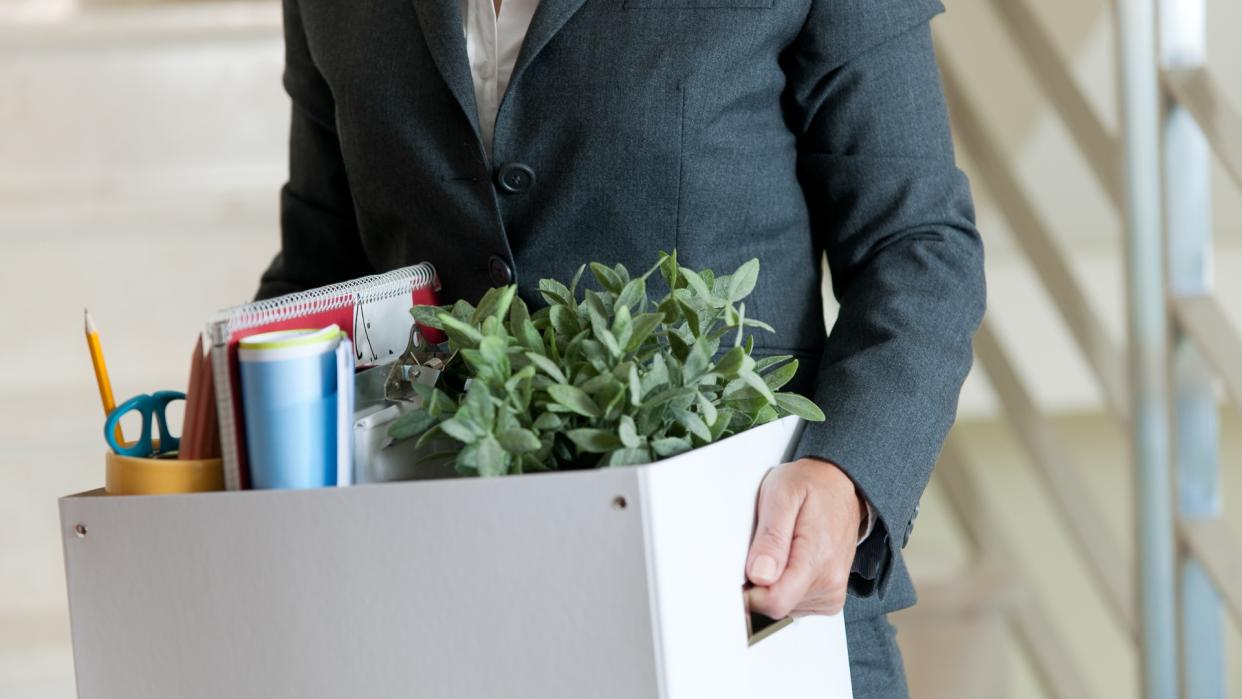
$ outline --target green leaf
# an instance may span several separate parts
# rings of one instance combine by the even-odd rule
[[[775,408],[770,405],[763,405],[755,414],[750,426],[754,426],[764,424],[774,421],[780,417]]]
[[[580,349],[583,357],[586,358],[593,368],[598,372],[605,372],[609,369],[608,358],[608,354],[601,342],[594,340],[583,340],[580,344]]]
[[[691,397],[698,392],[694,388],[682,387],[675,387],[662,390],[648,396],[643,402],[642,407],[645,409],[655,407],[685,397]]]
[[[582,428],[568,431],[566,434],[582,453],[604,453],[621,447],[621,443],[617,435],[608,430],[591,428]]]
[[[424,409],[433,417],[438,419],[450,414],[455,411],[458,406],[454,400],[445,392],[435,387],[430,393],[429,397],[424,400]]]
[[[568,337],[572,337],[580,331],[576,312],[568,306],[562,305],[553,305],[550,309],[550,319],[551,325],[557,334]]]
[[[706,305],[710,306],[714,305],[717,301],[713,296],[708,285],[700,275],[694,271],[681,266],[680,270],[681,276],[687,283],[688,287],[696,293]]]
[[[676,254],[676,249],[670,254],[662,252],[659,264],[660,273],[670,290],[677,288],[680,282],[679,267]]]
[[[640,378],[641,390],[642,394],[645,395],[656,389],[667,385],[670,379],[666,361],[662,353],[656,353],[651,360],[651,364],[646,373],[642,374]]]
[[[726,378],[732,379],[736,377],[738,371],[741,367],[746,356],[744,351],[741,347],[735,346],[726,352],[715,366],[714,370]]]
[[[520,324],[513,328],[513,333],[516,340],[526,349],[532,351],[541,355],[545,354],[546,348],[538,331],[532,321],[528,320],[524,320]]]
[[[475,325],[482,323],[484,319],[488,317],[503,318],[508,312],[517,290],[516,284],[507,286],[490,288],[484,295],[471,317],[470,324]]]
[[[541,448],[541,444],[537,436],[531,431],[520,428],[506,430],[498,434],[497,438],[501,446],[508,452],[515,454],[534,452]]]
[[[677,410],[675,414],[676,421],[688,430],[687,431],[706,442],[711,442],[711,431],[703,420],[698,414],[682,410]]]
[[[481,353],[476,349],[471,349],[467,348],[460,351],[459,355],[464,361],[474,376],[481,378],[495,378],[496,373],[494,367],[483,358]]]
[[[617,382],[616,378],[612,372],[601,372],[582,383],[577,385],[580,389],[589,395],[598,398],[598,395],[610,384]]]
[[[746,327],[752,327],[764,330],[765,332],[775,333],[776,331],[774,327],[764,322],[757,320],[748,318],[743,320],[743,325]]]
[[[603,459],[603,464],[607,466],[616,466],[639,465],[646,464],[651,462],[651,457],[649,451],[645,448],[623,448],[612,451]]]
[[[694,344],[687,356],[683,368],[684,382],[690,384],[702,376],[706,371],[711,359],[711,353],[706,339],[700,337]]]
[[[570,297],[576,299],[575,295],[582,276],[587,266],[585,264],[579,266],[572,279],[569,287]]]
[[[622,288],[622,281],[615,271],[597,262],[591,262],[590,268],[593,275],[604,289],[614,294],[618,294]]]
[[[563,358],[558,346],[557,333],[552,327],[548,327],[543,334],[544,345],[547,350],[546,355],[555,362],[560,362]]]
[[[541,431],[549,432],[559,430],[564,423],[562,419],[557,414],[546,412],[541,414],[533,421],[533,427]]]
[[[629,368],[627,380],[631,404],[636,407],[641,406],[641,401],[643,393],[642,383],[636,365],[631,364]]]
[[[743,264],[730,276],[727,293],[728,302],[737,302],[748,296],[753,290],[757,282],[760,268],[759,260],[754,258]]]
[[[670,331],[667,336],[668,341],[673,355],[678,361],[685,361],[690,351],[689,345],[675,332]]]
[[[770,367],[774,366],[783,362],[793,359],[793,355],[774,355],[760,358],[756,361],[755,370],[761,373]]]
[[[623,415],[618,426],[618,435],[622,444],[628,448],[637,448],[642,445],[642,441],[637,432],[636,426],[632,417],[628,415]]]
[[[479,475],[486,477],[504,475],[507,469],[508,456],[496,438],[489,434],[479,441],[473,448],[473,466],[478,469]]]
[[[467,391],[466,398],[461,407],[476,424],[480,433],[490,431],[495,423],[495,407],[486,384],[477,381],[472,383]],[[460,420],[462,418],[461,409],[456,417]]]
[[[663,317],[663,321],[667,324],[674,324],[683,320],[681,307],[676,298],[671,294],[660,300],[657,306],[657,310]]]
[[[538,286],[541,296],[551,305],[562,305],[575,308],[576,304],[573,294],[561,282],[551,279],[540,279]]]
[[[772,391],[776,391],[788,383],[795,375],[800,365],[796,359],[771,371],[763,376],[764,381]]]
[[[483,338],[482,334],[473,326],[461,321],[446,313],[441,313],[438,317],[441,322],[443,329],[457,348],[475,348]]]
[[[684,299],[678,296],[676,301],[687,324],[692,335],[698,337],[701,333],[701,329],[699,313]]]
[[[636,352],[664,319],[664,314],[658,312],[641,314],[633,318],[631,334],[624,348],[627,353]]]
[[[531,352],[525,352],[524,355],[531,363],[554,380],[562,384],[568,383],[567,379],[555,362],[542,355]]]
[[[528,308],[521,298],[515,298],[510,309],[509,329],[512,334],[519,344],[526,349],[540,354],[544,354],[544,346],[541,338],[531,319]]]
[[[515,327],[524,320],[530,320],[530,310],[527,306],[527,302],[523,302],[522,297],[514,297],[513,303],[509,305],[509,328],[511,329]]]
[[[471,428],[467,427],[465,423],[456,418],[449,418],[438,425],[439,429],[446,435],[464,444],[470,444],[477,440],[477,436]]]
[[[646,290],[645,279],[642,277],[638,277],[627,282],[618,294],[614,307],[618,311],[622,308],[631,309],[637,307],[640,303],[646,299]]]
[[[484,336],[494,336],[498,337],[502,336],[507,337],[509,333],[505,329],[502,320],[494,316],[490,315],[483,319],[480,330]]]
[[[611,356],[615,359],[620,357],[622,350],[619,342],[612,332],[605,328],[599,328],[597,336],[603,345],[608,351]]]
[[[716,423],[718,416],[716,406],[701,392],[697,394],[697,398],[699,413],[702,417],[705,423],[710,427]],[[709,437],[708,441],[712,441]]]
[[[436,418],[424,410],[418,409],[403,414],[391,423],[387,432],[388,436],[396,440],[403,440],[423,434],[437,422]]]
[[[770,403],[776,401],[771,390],[759,375],[752,370],[748,368],[739,372],[739,379],[752,388],[762,396]]]
[[[506,350],[506,343],[503,339],[493,336],[489,336],[483,338],[479,346],[479,352],[485,362],[494,367],[499,367],[503,364],[508,365]]]
[[[549,395],[555,402],[576,413],[591,418],[599,418],[602,414],[601,409],[586,393],[576,386],[561,384],[548,386],[547,391]]]
[[[735,414],[733,410],[729,408],[720,408],[718,412],[717,420],[711,425],[712,439],[713,442],[719,440],[729,428]]]
[[[583,350],[582,346],[589,336],[591,330],[583,330],[572,337],[565,343],[564,348],[559,357],[550,355],[553,360],[566,367],[571,369],[575,368],[575,362],[580,359],[584,358],[582,355]]]
[[[809,421],[816,422],[821,422],[825,420],[825,416],[821,409],[813,402],[805,397],[794,393],[777,393],[775,397],[775,403],[783,411]]]
[[[651,267],[641,276],[644,280],[650,278],[652,274],[656,273],[660,268],[666,255],[665,253],[661,252],[655,264]]]
[[[615,308],[615,314],[612,325],[611,331],[623,350],[627,346],[633,329],[631,312],[627,306],[620,305]],[[624,350],[628,353],[631,350]]]
[[[468,321],[474,314],[474,306],[463,299],[459,299],[456,303],[453,304],[449,312],[454,318],[464,323]]]
[[[443,307],[424,305],[411,307],[410,313],[416,323],[421,326],[443,330],[442,324],[439,319],[439,315],[447,311],[447,307]]]
[[[692,448],[692,444],[689,439],[681,437],[668,437],[655,440],[650,444],[652,449],[659,457],[666,458],[688,451]]]
[[[742,346],[745,330],[745,303],[740,303],[738,307],[736,321],[737,333],[735,339],[734,346]],[[753,344],[748,344],[745,354],[749,355]]]
[[[600,295],[594,291],[588,290],[585,297],[584,305],[593,330],[597,333],[602,329],[606,329],[609,327],[608,318],[608,307]]]
[[[596,397],[597,402],[602,408],[605,420],[614,420],[620,412],[625,397],[628,393],[624,384],[614,378],[608,377],[610,379]]]
[[[441,440],[445,439],[445,434],[441,429],[439,423],[423,433],[416,441],[415,447],[421,449],[435,440]],[[457,452],[460,448],[458,447],[453,449]]]

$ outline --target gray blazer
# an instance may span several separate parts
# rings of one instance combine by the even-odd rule
[[[779,330],[757,336],[756,354],[792,353],[803,360],[797,387],[818,402],[829,419],[807,429],[798,454],[834,461],[851,476],[878,513],[878,529],[857,554],[846,618],[868,617],[913,604],[914,593],[900,556],[971,361],[971,339],[984,308],[982,252],[967,181],[957,168],[927,22],[943,8],[937,0],[541,0],[497,117],[492,163],[481,145],[458,0],[285,0],[287,66],[283,82],[293,101],[290,178],[282,193],[283,248],[263,278],[259,295],[265,297],[429,260],[442,276],[444,300],[477,299],[488,287],[516,281],[525,300],[535,304],[539,278],[567,278],[585,261],[621,262],[633,270],[649,267],[659,250],[676,250],[685,266],[729,271],[753,256],[761,258],[762,276],[746,310]],[[823,328],[820,261],[826,255],[841,314],[829,335]]]

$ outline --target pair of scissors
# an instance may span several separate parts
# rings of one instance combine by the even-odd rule
[[[160,391],[150,395],[144,394],[133,397],[115,408],[108,416],[104,425],[105,439],[112,450],[119,455],[142,458],[152,458],[178,450],[180,439],[171,435],[166,415],[167,405],[176,400],[185,400],[186,394],[176,391]],[[122,417],[135,410],[142,415],[142,427],[140,437],[129,445],[118,442],[116,427]],[[158,453],[153,445],[152,436],[152,419],[158,423],[159,437]]]

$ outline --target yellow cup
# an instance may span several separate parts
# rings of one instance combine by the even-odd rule
[[[222,459],[188,460],[179,460],[175,458],[141,458],[122,456],[108,450],[106,457],[106,470],[105,491],[111,495],[148,495],[218,491],[224,489]]]

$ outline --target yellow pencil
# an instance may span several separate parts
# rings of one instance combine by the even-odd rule
[[[88,310],[84,310],[85,322],[85,334],[96,378],[105,416],[111,413],[116,407],[113,393],[97,329],[90,315]],[[118,444],[125,444],[120,424],[117,423],[115,436]]]

